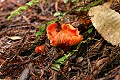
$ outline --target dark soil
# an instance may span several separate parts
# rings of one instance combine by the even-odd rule
[[[83,1],[82,1],[78,3],[74,3],[70,2],[66,4],[64,2],[57,0],[51,0],[47,2],[45,0],[41,0],[41,3],[39,3],[34,6],[29,8],[25,11],[24,11],[19,15],[14,16],[9,22],[7,19],[8,15],[9,17],[10,12],[25,4],[25,3],[29,1],[30,0],[6,0],[2,2],[0,2],[0,80],[4,79],[5,80],[115,80],[113,79],[118,80],[120,79],[120,48],[112,45],[103,39],[99,33],[95,30],[93,26],[90,26],[92,24],[89,20],[88,18],[87,11],[80,11],[78,12],[74,10],[82,4],[84,4]],[[38,30],[39,32],[39,26],[45,24],[49,21],[53,20],[58,20],[58,17],[54,17],[54,12],[59,11],[63,12],[68,11],[68,14],[61,18],[63,19],[59,22],[65,23],[69,23],[78,28],[80,32],[80,34],[84,36],[84,40],[82,41],[86,40],[86,42],[81,44],[78,48],[77,45],[69,47],[70,48],[66,51],[59,47],[56,47],[50,46],[49,40],[47,38],[46,34],[41,35],[37,39],[35,35]],[[67,54],[67,51],[71,51],[76,49],[76,47],[78,51],[77,51],[64,62],[61,66],[60,70],[58,71],[51,69],[51,65],[53,65],[55,61],[56,60]],[[45,44],[45,52],[41,54],[37,53],[35,53],[35,47],[36,47],[43,44]],[[117,5],[111,8],[119,12],[120,10],[120,6]],[[20,39],[16,39],[14,40],[9,37],[18,36],[20,37]],[[92,33],[88,33],[88,29],[92,27],[93,29]],[[89,5],[92,1],[88,0],[85,4],[85,5]],[[58,3],[57,7],[54,6]],[[84,18],[87,17],[87,20]],[[103,2],[104,3],[99,3],[101,4],[105,3]]]

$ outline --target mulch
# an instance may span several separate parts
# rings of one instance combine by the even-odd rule
[[[30,0],[18,0],[18,2],[15,0],[6,0],[2,2],[0,2],[0,79],[9,80],[113,80],[111,79],[119,80],[120,78],[120,48],[112,45],[103,39],[99,33],[95,30],[93,26],[92,25],[93,30],[90,34],[87,30],[91,28],[91,22],[89,22],[89,19],[87,20],[83,18],[88,17],[87,12],[83,11],[78,12],[74,10],[76,8],[82,4],[83,4],[83,2],[79,2],[79,3],[80,4],[68,2],[70,3],[66,4],[63,2],[58,0],[58,1],[53,0],[46,2],[43,0],[41,0],[41,4],[39,3],[29,8],[25,11],[24,11],[19,15],[13,16],[9,22],[7,19],[8,15],[9,17],[10,12],[16,9],[22,5],[23,5]],[[47,38],[46,34],[42,35],[37,38],[35,36],[37,31],[39,31],[39,26],[45,24],[49,21],[58,19],[58,17],[55,17],[54,14],[57,10],[62,12],[69,11],[69,12],[66,16],[65,15],[61,21],[64,23],[69,23],[78,28],[80,32],[80,34],[84,36],[85,43],[82,43],[78,48],[77,45],[69,47],[69,51],[75,50],[77,47],[77,51],[70,57],[61,65],[61,69],[58,71],[52,69],[50,65],[53,65],[55,61],[56,60],[67,54],[67,50],[63,50],[59,47],[55,47],[51,46],[48,39]],[[35,53],[35,47],[36,47],[43,44],[46,44],[45,50],[46,51],[42,54]],[[111,8],[119,12],[120,9],[118,5],[115,5],[115,6]],[[8,37],[12,37],[13,36],[19,36],[21,39],[12,40],[12,39]],[[91,3],[89,0],[86,4],[87,5]]]

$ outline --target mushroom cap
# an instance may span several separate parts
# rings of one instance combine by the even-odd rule
[[[45,45],[43,45],[36,47],[35,50],[36,53],[43,53],[44,51],[44,49]]]
[[[47,30],[47,34],[49,41],[50,39],[50,44],[53,46],[58,46],[62,44],[67,45],[65,46],[70,46],[78,44],[80,42],[82,42],[80,41],[84,38],[82,37],[84,36],[80,35],[79,34],[78,28],[74,28],[72,25],[68,24],[63,24],[61,25],[61,29],[58,33],[56,30],[57,30],[57,25],[58,27],[57,23],[53,23],[49,25],[48,26],[46,30]]]

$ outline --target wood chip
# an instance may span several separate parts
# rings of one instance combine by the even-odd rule
[[[9,39],[14,40],[18,40],[23,39],[19,36],[12,36],[10,37],[6,37]]]
[[[97,7],[92,7],[89,11],[88,13],[90,17],[91,15],[91,20],[93,24],[93,25],[98,32],[100,33],[103,38],[113,45],[119,46],[120,44],[120,14],[119,13],[115,11],[110,9],[103,6],[95,6]]]

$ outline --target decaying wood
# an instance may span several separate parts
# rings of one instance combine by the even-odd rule
[[[101,35],[103,38],[113,45],[117,45],[116,46],[120,45],[120,14],[119,13],[115,11],[110,9],[103,6],[95,6],[97,7],[93,7],[90,9],[88,14],[89,14],[90,17],[91,15],[91,20],[93,24],[93,25],[96,29]]]

